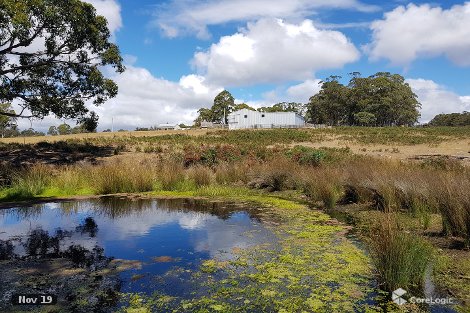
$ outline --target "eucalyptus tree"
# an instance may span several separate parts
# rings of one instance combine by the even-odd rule
[[[108,99],[117,95],[118,89],[117,84],[102,74],[103,66],[109,66],[117,72],[123,72],[122,58],[117,45],[111,42],[111,35],[105,18],[97,14],[95,8],[90,4],[77,0],[0,0],[0,102],[16,103],[21,109],[16,113],[0,110],[0,115],[18,118],[42,118],[50,114],[60,118],[68,118],[80,121],[86,118],[89,111],[85,104],[88,100],[98,106]]]

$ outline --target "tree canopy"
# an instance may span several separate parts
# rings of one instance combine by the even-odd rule
[[[7,136],[8,130],[14,128],[16,128],[16,118],[8,115],[0,115],[0,131],[2,138],[6,136]],[[12,115],[16,114],[9,103],[0,103],[0,111],[9,113]]]
[[[215,97],[213,105],[211,108],[212,114],[212,122],[216,123],[227,124],[228,122],[228,114],[232,112],[235,105],[234,98],[229,91],[224,90]]]
[[[440,114],[436,115],[429,123],[430,126],[470,126],[470,112],[465,111],[461,113]]]
[[[307,107],[307,117],[309,121],[317,124],[340,125],[389,126],[396,125],[413,125],[418,121],[420,104],[411,89],[402,76],[385,72],[380,72],[368,77],[363,78],[356,71],[346,87],[339,82],[340,77],[332,76],[323,82],[319,93],[311,97]]]
[[[109,98],[116,96],[118,91],[117,85],[111,80],[105,77],[100,70],[103,66],[110,66],[118,72],[124,71],[122,60],[118,47],[110,41],[110,34],[106,19],[102,16],[97,15],[95,8],[90,4],[77,0],[0,0],[0,102],[16,103],[23,109],[18,113],[0,111],[0,115],[6,115],[12,117],[26,117],[43,118],[51,113],[59,118],[84,119],[89,111],[84,104],[88,100],[97,105],[102,104]]]
[[[210,109],[202,108],[198,110],[198,116],[195,121],[195,125],[199,126],[203,121],[216,123],[221,124],[227,124],[228,120],[228,114],[232,112],[235,106],[234,99],[230,92],[224,90],[217,95],[214,99],[213,104]],[[223,119],[225,115],[225,120]]]
[[[304,113],[305,106],[304,104],[295,102],[279,102],[281,103],[277,103],[270,107],[262,107],[257,109],[257,111],[262,112],[295,112],[302,116],[303,116],[305,112]]]

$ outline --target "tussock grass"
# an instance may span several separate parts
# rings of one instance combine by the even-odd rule
[[[38,163],[33,165],[26,169],[18,173],[13,176],[11,188],[8,189],[4,198],[8,200],[25,199],[30,198],[36,196],[40,194],[47,188],[50,183],[53,173],[53,168],[47,165],[42,164]]]
[[[212,171],[210,168],[199,165],[192,167],[187,171],[188,173],[188,178],[194,182],[196,186],[197,187],[206,186],[211,184],[213,175]]]
[[[245,184],[247,183],[248,179],[247,173],[250,167],[246,162],[229,163],[225,162],[220,164],[215,167],[215,180],[217,184],[225,185],[232,184],[236,184],[240,183]]]
[[[342,173],[337,169],[329,167],[318,169],[312,169],[304,173],[303,184],[303,191],[314,201],[321,201],[326,209],[333,209],[344,193],[344,189],[341,181]]]
[[[369,239],[369,246],[371,250],[371,254],[378,276],[379,281],[385,291],[392,291],[398,288],[403,288],[407,290],[421,290],[424,282],[424,275],[429,266],[433,256],[433,249],[431,245],[423,239],[412,234],[403,231],[393,214],[389,213],[384,213],[379,221],[371,228],[372,233]]]
[[[447,235],[461,236],[465,238],[468,246],[470,243],[470,175],[464,172],[462,173],[443,173],[438,178],[433,181],[434,193],[433,193],[443,220],[443,232]]]
[[[301,167],[284,157],[279,157],[271,160],[271,161],[262,163],[251,167],[247,176],[250,178],[250,186],[254,188],[265,188],[272,192],[273,191],[279,191],[292,189],[296,189],[301,185],[299,173],[301,172]]]
[[[176,161],[169,161],[159,166],[157,177],[158,180],[161,184],[161,188],[164,190],[177,190],[185,180],[184,166],[180,162]]]
[[[93,168],[90,176],[93,180],[93,189],[99,194],[127,193],[151,191],[154,185],[155,179],[154,168],[146,159],[137,163],[131,162],[126,162],[119,160],[117,160],[101,166]]]
[[[62,168],[60,172],[56,175],[51,184],[53,188],[57,188],[62,194],[67,195],[73,195],[78,193],[82,190],[90,188],[90,182],[94,179],[90,176],[92,176],[92,170],[90,165],[79,165],[75,166],[66,166]]]

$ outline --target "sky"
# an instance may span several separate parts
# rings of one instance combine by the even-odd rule
[[[121,75],[103,68],[105,74],[118,84],[120,94],[99,107],[88,106],[100,116],[98,131],[109,128],[133,130],[137,127],[149,127],[164,123],[179,123],[192,124],[199,108],[211,106],[215,96],[224,89],[230,91],[238,103],[246,103],[255,107],[270,105],[284,101],[305,102],[320,89],[319,81],[333,75],[340,75],[345,85],[349,80],[349,72],[360,72],[364,77],[379,72],[392,72],[404,76],[422,105],[420,122],[426,122],[439,113],[470,111],[470,1],[439,0],[410,2],[405,0],[378,1],[370,0],[169,0],[86,0],[107,18],[113,41],[119,45],[127,70]],[[20,120],[18,124],[22,129],[31,127],[45,132],[52,125],[56,126],[64,122],[47,116],[44,120]],[[64,121],[74,126],[74,121]]]

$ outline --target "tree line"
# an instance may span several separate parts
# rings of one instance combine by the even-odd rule
[[[461,113],[440,114],[436,115],[429,123],[430,126],[470,126],[470,112],[465,111]]]
[[[350,73],[351,77],[348,85],[344,85],[339,82],[340,76],[331,76],[321,83],[321,88],[320,92],[311,97],[307,106],[306,118],[309,122],[317,124],[325,124],[335,126],[343,125],[374,126],[399,126],[404,125],[411,126],[417,123],[420,116],[419,110],[421,106],[411,88],[402,75],[379,72],[368,77],[361,77],[359,72]]]
[[[202,108],[198,110],[198,116],[195,121],[197,127],[203,122],[224,123],[228,122],[227,116],[232,112],[242,109],[256,110],[262,112],[295,112],[304,117],[307,122],[315,124],[324,124],[334,126],[346,125],[369,126],[399,126],[404,125],[411,126],[417,123],[420,116],[419,110],[421,106],[417,99],[417,95],[412,92],[411,88],[401,75],[384,72],[380,72],[368,77],[361,77],[359,72],[350,73],[351,78],[347,86],[340,83],[341,76],[331,76],[321,82],[321,90],[310,98],[308,103],[285,102],[277,103],[270,107],[263,107],[255,109],[244,103],[235,104],[233,96],[226,89],[218,94],[210,108]]]

